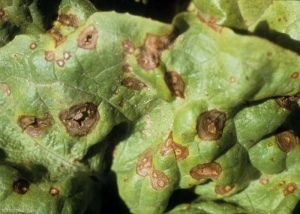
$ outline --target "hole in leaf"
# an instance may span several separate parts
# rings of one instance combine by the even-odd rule
[[[41,118],[38,118],[34,116],[30,116],[24,115],[20,116],[18,120],[18,124],[22,129],[24,131],[29,135],[32,137],[37,137],[41,135],[47,130],[55,123],[51,115],[49,114],[45,114],[45,117]]]
[[[198,118],[197,123],[197,132],[200,139],[207,141],[217,140],[221,138],[225,124],[226,120],[226,114],[217,110],[213,110],[202,113]]]
[[[180,97],[180,98],[184,98],[184,90],[185,86],[184,82],[182,78],[177,72],[173,71],[169,72],[166,72],[164,76],[164,79],[170,90],[173,96]]]
[[[213,162],[209,163],[201,164],[195,167],[190,170],[190,174],[193,178],[197,180],[206,179],[211,179],[215,180],[218,179],[218,178],[222,172],[222,168],[221,168],[220,164]]]
[[[123,79],[121,83],[124,86],[131,89],[136,90],[140,90],[148,86],[145,85],[147,84],[145,84],[141,81],[135,78],[131,77],[126,77],[128,78]]]
[[[60,111],[59,117],[62,122],[66,128],[67,132],[72,136],[84,136],[90,133],[96,126],[100,118],[100,116],[96,105],[92,103],[83,103],[71,107],[71,108],[64,110]]]
[[[30,184],[29,181],[25,180],[27,179],[20,178],[19,180],[13,182],[13,188],[14,192],[18,193],[19,194],[25,194],[29,189]]]
[[[283,151],[287,153],[291,151],[296,147],[297,141],[296,137],[292,131],[286,131],[279,133],[275,135],[276,142],[280,149]]]
[[[159,66],[162,51],[168,48],[174,41],[177,37],[178,33],[176,29],[173,30],[165,35],[161,36],[151,34],[147,34],[145,39],[144,44],[140,49],[140,54],[137,55],[137,61],[140,67],[147,71],[152,70]]]
[[[84,29],[80,34],[77,40],[78,47],[89,50],[95,49],[97,44],[98,34],[98,32],[95,26],[94,25],[90,25]]]

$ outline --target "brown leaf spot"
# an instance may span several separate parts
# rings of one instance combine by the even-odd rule
[[[294,192],[298,187],[297,187],[296,183],[292,182],[290,183],[284,188],[283,192],[285,196],[286,196]]]
[[[167,85],[173,96],[180,97],[180,98],[184,98],[184,94],[185,84],[182,78],[177,72],[173,71],[169,72],[166,72],[164,76],[164,79]]]
[[[171,132],[168,137],[166,141],[162,144],[162,146],[160,150],[160,154],[163,156],[166,156],[172,153],[175,155],[177,161],[181,161],[185,159],[186,159],[189,154],[188,148],[176,143],[173,141],[172,132]]]
[[[53,61],[55,59],[55,55],[53,51],[45,51],[45,59],[48,61]]]
[[[90,133],[96,126],[100,118],[100,114],[99,113],[96,105],[92,103],[86,102],[88,103],[84,103],[72,106],[71,108],[64,110],[60,111],[59,117],[62,122],[66,128],[67,131],[69,135],[74,136],[84,136]]]
[[[215,188],[215,192],[220,195],[225,195],[229,193],[234,187],[234,185],[225,185],[227,186],[216,185]]]
[[[140,67],[147,71],[152,70],[159,66],[162,51],[168,48],[174,41],[177,37],[178,33],[176,29],[174,29],[174,30],[162,36],[150,34],[147,34],[145,39],[144,44],[140,49],[140,54],[137,55],[137,61]]]
[[[123,40],[122,46],[123,50],[131,54],[134,53],[135,49],[135,45],[129,40],[125,40],[124,42]]]
[[[274,100],[280,105],[278,106],[280,106],[286,109],[291,110],[293,105],[296,103],[299,98],[299,95],[294,95],[292,96],[288,96],[280,97]]]
[[[217,24],[216,23],[217,19],[214,17],[210,16],[208,20],[199,12],[198,15],[199,20],[203,23],[204,23],[209,27],[215,31],[219,33],[221,33],[223,28],[223,27]]]
[[[291,151],[296,147],[297,141],[296,137],[292,131],[285,131],[280,133],[279,133],[275,135],[276,142],[281,150],[287,153]]]
[[[76,15],[72,14],[62,14],[60,15],[59,15],[57,20],[63,25],[68,26],[74,27],[78,27],[79,25],[79,21]]]
[[[203,113],[198,117],[197,124],[197,132],[200,139],[207,141],[217,140],[221,138],[225,124],[226,120],[226,114],[217,110],[214,109]]]
[[[65,63],[63,60],[56,60],[56,64],[60,67],[64,67]]]
[[[172,146],[173,148],[174,154],[175,152],[176,159],[177,161],[181,161],[185,159],[186,159],[189,154],[189,152],[188,148],[174,142],[173,142]]]
[[[172,132],[171,132],[166,140],[164,141],[160,150],[160,153],[163,157],[168,155],[174,152],[173,147],[172,148],[173,141]]]
[[[266,179],[260,179],[259,182],[263,185],[265,185],[269,183],[269,179],[265,178]]]
[[[9,86],[5,83],[3,83],[5,82],[1,83],[2,88],[4,92],[7,96],[10,96],[11,94],[11,90]]]
[[[58,189],[55,187],[51,187],[49,191],[50,194],[54,196],[57,195],[59,195],[59,191],[60,193],[59,189]]]
[[[299,77],[299,72],[294,72],[291,76],[291,78],[295,79]]]
[[[150,178],[150,181],[152,188],[156,190],[160,190],[167,186],[170,183],[168,178],[163,172],[153,169],[152,168],[150,175],[149,174]]]
[[[143,153],[139,160],[137,164],[136,170],[137,174],[144,177],[148,175],[150,172],[153,166],[152,159],[153,153],[154,155],[155,148],[149,148]]]
[[[2,9],[0,9],[0,19],[4,19],[4,18],[6,15],[5,11]]]
[[[98,32],[95,26],[91,24],[82,31],[79,36],[77,40],[78,47],[88,50],[91,50],[96,48],[98,36]]]
[[[30,116],[24,115],[20,116],[18,120],[18,124],[22,129],[24,131],[29,135],[32,137],[38,137],[41,135],[52,126],[55,122],[51,115],[49,114],[45,114],[45,117],[41,118],[38,118],[34,116]]]
[[[54,27],[50,29],[49,32],[52,37],[56,40],[56,46],[60,45],[61,44],[65,41],[67,37],[63,36],[60,32],[58,28]]]
[[[37,43],[35,42],[34,42],[30,44],[29,48],[32,50],[33,50],[37,47]]]
[[[128,64],[126,64],[122,67],[122,71],[127,73],[132,71],[132,67]]]
[[[140,90],[146,87],[147,87],[144,83],[137,79],[132,77],[128,77],[124,79],[123,79],[121,83],[124,86],[131,89],[136,90]]]
[[[27,192],[29,189],[30,184],[29,181],[25,180],[27,179],[20,178],[19,180],[13,182],[13,188],[14,192],[19,193],[17,194],[22,194],[22,195],[26,193],[27,193]]]
[[[221,168],[220,164],[213,162],[209,163],[207,163],[198,165],[190,170],[190,174],[193,178],[197,180],[204,179],[211,179],[215,180],[218,179],[218,178],[222,172],[222,168]]]

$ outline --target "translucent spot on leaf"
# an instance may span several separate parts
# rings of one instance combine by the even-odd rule
[[[63,14],[59,15],[57,20],[63,25],[67,26],[78,27],[79,25],[79,21],[76,15],[72,14]]]
[[[291,78],[295,79],[299,77],[299,72],[294,72],[291,76]]]
[[[3,83],[5,82],[1,83],[2,88],[4,92],[7,96],[10,96],[11,94],[11,90],[9,86],[5,83]]]
[[[72,55],[68,52],[64,52],[63,55],[65,60],[66,60],[70,59]]]
[[[217,110],[213,110],[202,113],[198,118],[197,123],[197,132],[200,139],[207,141],[217,140],[221,138],[225,124],[226,120],[226,114]]]
[[[274,100],[280,105],[280,106],[286,109],[291,110],[293,105],[297,102],[298,99],[299,101],[299,97],[298,95],[294,95],[292,96],[288,96],[280,97]]]
[[[51,187],[49,191],[50,194],[54,196],[57,195],[59,195],[59,191],[60,193],[59,189],[55,188],[56,187]]]
[[[166,72],[164,76],[164,79],[173,96],[180,97],[180,98],[184,98],[184,92],[185,84],[182,78],[177,72],[173,71],[169,72]]]
[[[190,174],[193,178],[197,180],[206,179],[211,179],[215,180],[218,179],[218,178],[222,172],[222,168],[221,168],[220,164],[213,162],[209,163],[207,163],[198,165],[190,170]]]
[[[20,116],[18,120],[18,124],[22,129],[24,131],[29,135],[32,137],[38,137],[41,135],[51,127],[55,122],[51,115],[47,114],[44,115],[46,116],[42,118],[38,118],[34,116],[30,116],[24,115]]]
[[[128,64],[126,64],[122,67],[122,71],[127,73],[132,71],[132,67]]]
[[[149,148],[143,153],[139,160],[137,164],[136,170],[137,174],[144,177],[148,175],[150,172],[153,166],[152,159],[153,153],[154,155],[155,148]]]
[[[29,189],[30,184],[29,181],[25,180],[27,179],[20,178],[19,180],[13,182],[13,188],[14,192],[19,193],[17,194],[22,194],[22,195],[26,193],[27,193],[27,192]]]
[[[134,53],[135,49],[135,45],[129,40],[125,40],[124,42],[123,40],[122,46],[123,50],[131,54]]]
[[[56,64],[61,67],[64,67],[65,63],[63,60],[56,60]]]
[[[90,133],[96,126],[100,118],[100,114],[99,113],[96,105],[92,103],[84,103],[76,105],[75,105],[69,108],[70,109],[63,110],[60,112],[59,117],[62,122],[66,128],[67,131],[69,135],[74,136],[84,136]]]
[[[292,182],[290,183],[284,188],[283,192],[285,196],[286,196],[294,192],[298,187],[297,187],[296,183]]]
[[[45,59],[48,61],[53,61],[55,59],[55,55],[53,51],[45,51]]]
[[[169,183],[170,183],[168,178],[163,172],[153,169],[152,168],[150,175],[149,173],[150,178],[150,182],[153,189],[158,190],[160,190],[169,185]]]
[[[90,25],[84,29],[80,34],[77,40],[78,47],[89,50],[95,49],[97,44],[98,34],[98,32],[95,26],[94,25]]]
[[[279,133],[275,135],[276,142],[281,150],[287,153],[291,151],[296,147],[297,141],[296,137],[292,131],[285,131],[280,133]]]
[[[137,79],[132,77],[128,77],[124,79],[123,79],[121,83],[124,86],[131,89],[136,90],[140,90],[146,87],[147,87],[144,83]]]
[[[33,50],[37,47],[37,43],[35,42],[34,42],[32,43],[31,43],[29,47],[31,47],[29,48]]]
[[[140,67],[147,71],[152,70],[159,66],[162,51],[168,48],[174,41],[177,37],[179,33],[175,30],[173,30],[165,35],[161,36],[151,34],[147,34],[143,45],[140,50],[140,54],[137,55],[137,61]]]
[[[66,40],[66,37],[61,34],[58,28],[54,27],[50,29],[49,32],[52,37],[56,40],[56,46],[60,45],[62,43]]]
[[[220,195],[225,195],[229,193],[234,187],[234,185],[225,185],[227,186],[216,185],[215,188],[215,192]]]

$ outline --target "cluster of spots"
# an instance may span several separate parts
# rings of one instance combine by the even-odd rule
[[[216,185],[215,188],[215,193],[219,195],[226,195],[230,192],[231,192],[234,187],[234,185],[225,185],[227,186]]]
[[[133,90],[142,90],[142,89],[147,87],[146,84],[145,84],[141,81],[133,77],[126,77],[126,78],[122,80],[121,85],[122,85]]]
[[[70,59],[73,56],[68,52],[64,52],[63,55],[63,59],[59,59],[55,61],[58,66],[60,67],[64,67],[65,63],[65,61]],[[49,61],[50,62],[54,61],[55,59],[55,55],[53,51],[45,51],[45,60]]]
[[[1,85],[4,92],[7,96],[10,96],[11,94],[11,89],[10,88],[6,83],[2,82]]]
[[[14,192],[15,192],[19,194],[23,194],[22,195],[26,193],[27,193],[27,192],[29,189],[30,184],[29,181],[25,180],[27,179],[21,178],[19,179],[18,180],[13,182],[13,188]]]
[[[217,19],[216,18],[211,16],[208,20],[204,19],[206,18],[200,14],[200,13],[199,11],[198,16],[199,20],[203,23],[204,23],[209,27],[215,31],[219,33],[221,33],[223,28],[222,26],[216,24]]]
[[[143,153],[138,162],[136,169],[137,174],[143,177],[149,176],[151,185],[153,189],[158,190],[160,190],[167,186],[170,183],[168,178],[164,173],[160,171],[155,169],[153,165],[153,156],[155,149],[156,148],[149,148]]]
[[[222,172],[222,168],[221,165],[215,162],[211,162],[211,163],[200,164],[190,170],[190,176],[197,180],[205,179],[209,179],[216,180],[220,176]]]
[[[79,25],[79,21],[76,15],[72,14],[61,14],[60,16],[59,14],[57,19],[62,25],[67,26],[74,27],[78,27]]]
[[[297,141],[295,134],[291,131],[283,131],[283,132],[276,134],[275,139],[277,144],[282,151],[287,153],[291,151],[296,147]]]
[[[56,46],[60,45],[61,44],[65,41],[67,37],[62,35],[59,30],[58,28],[54,27],[49,30],[50,35],[54,38],[56,42]]]
[[[72,106],[71,108],[64,110],[63,110],[59,113],[59,117],[62,122],[66,128],[66,130],[70,136],[84,136],[88,134],[95,128],[97,124],[100,119],[100,115],[99,113],[96,105],[92,103],[87,102]]]
[[[165,72],[164,79],[168,87],[172,94],[172,96],[179,97],[184,99],[184,94],[185,84],[182,78],[177,72],[173,71],[169,72]]]
[[[197,120],[197,125],[196,127],[198,135],[201,140],[207,141],[211,141],[220,139],[222,135],[226,120],[226,114],[220,111],[214,109],[209,111],[208,111],[201,114],[200,115]]]
[[[175,154],[176,159],[177,161],[181,161],[185,159],[186,159],[189,154],[189,152],[188,148],[178,144],[173,141],[172,132],[171,132],[168,137],[166,141],[163,143],[161,148],[160,153],[162,156],[166,156],[170,154]]]
[[[43,118],[38,118],[34,116],[23,115],[18,118],[18,124],[22,129],[24,131],[29,135],[32,137],[38,137],[44,133],[47,130],[55,123],[54,120],[51,115],[47,113]]]
[[[54,196],[59,195],[60,190],[59,189],[55,187],[51,187],[49,191],[50,194]]]
[[[30,44],[29,48],[32,50],[36,49],[37,45],[37,44],[38,43],[34,42]]]
[[[293,96],[288,96],[280,97],[276,99],[275,100],[281,107],[286,109],[291,110],[293,106],[299,99],[299,95],[291,95]]]
[[[98,36],[98,32],[96,28],[92,23],[91,25],[87,26],[79,35],[77,41],[78,48],[79,47],[83,49],[90,50],[91,50],[96,48]]]
[[[145,39],[144,44],[140,49],[140,53],[136,56],[137,60],[138,63],[140,67],[147,71],[152,70],[159,66],[161,59],[161,53],[171,45],[177,37],[178,33],[176,29],[173,30],[165,35],[161,36],[149,34],[147,34]]]
[[[284,189],[283,192],[285,196],[286,196],[293,193],[298,187],[297,187],[296,183],[292,182],[291,182],[288,184],[287,185]]]

